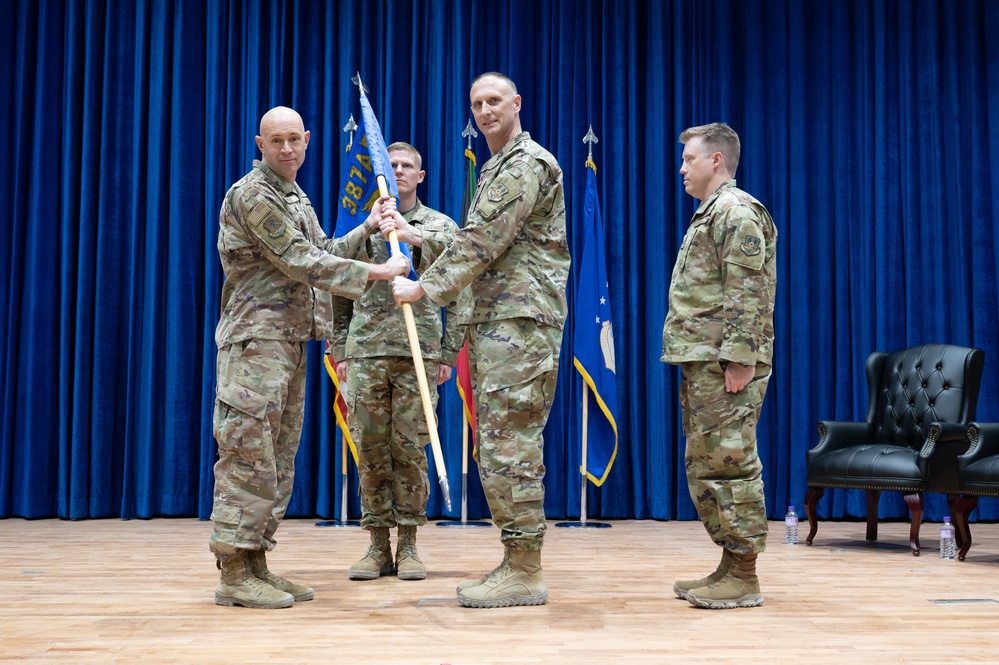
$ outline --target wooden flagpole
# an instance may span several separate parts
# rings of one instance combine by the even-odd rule
[[[439,478],[439,482],[447,510],[451,510],[451,505],[449,485],[438,433],[436,417],[434,412],[427,382],[425,366],[420,345],[411,303],[404,303],[402,306],[410,347],[420,391],[424,414],[427,422],[431,440],[431,446]],[[400,255],[401,251],[397,234],[394,229],[388,233],[392,257]],[[380,197],[386,197],[390,195],[384,174],[377,174],[377,180]]]

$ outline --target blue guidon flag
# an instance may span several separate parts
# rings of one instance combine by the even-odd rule
[[[616,367],[612,321],[604,246],[604,233],[596,185],[596,167],[592,161],[587,160],[587,177],[584,202],[584,240],[579,279],[576,293],[573,341],[573,364],[588,389],[587,457],[581,469],[595,485],[600,486],[606,479],[616,457],[618,438],[616,421],[617,401]]]
[[[379,125],[362,86],[360,86],[361,118],[353,142],[350,146],[339,196],[337,220],[334,237],[341,237],[363,223],[379,196],[377,176],[384,176],[389,194],[398,199],[397,185]],[[407,244],[400,242],[400,251],[413,263]],[[418,279],[411,266],[410,279]]]

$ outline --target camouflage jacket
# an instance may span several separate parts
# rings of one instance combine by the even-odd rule
[[[326,252],[333,247],[323,232],[308,198],[298,185],[281,179],[262,162],[255,161],[253,170],[232,186],[227,193],[220,212],[220,227],[217,244],[225,279],[222,291],[220,320],[216,330],[216,343],[219,348],[251,338],[297,341],[328,338],[332,333],[332,293],[352,298],[359,298],[367,284],[368,268],[364,263],[337,258]]]
[[[472,285],[468,323],[524,317],[562,329],[567,311],[565,293],[570,261],[566,235],[566,221],[561,168],[553,156],[530,138],[528,132],[521,132],[483,165],[475,198],[472,202],[466,225],[458,230],[449,248],[421,277],[420,282],[429,297],[439,304],[451,302],[466,285]]]
[[[333,357],[337,360],[393,356],[412,357],[402,308],[395,304],[390,281],[371,281],[362,297],[355,302],[334,296],[334,322],[331,343]],[[442,320],[440,307],[428,299],[422,299],[412,304],[423,358],[454,366],[464,341],[465,326],[459,323],[455,303],[449,303],[442,340]],[[452,219],[418,201],[416,207],[403,216],[422,232],[422,247],[410,247],[414,266],[418,272],[428,267],[446,249],[458,227]],[[374,263],[383,263],[389,259],[389,252],[381,232],[365,240],[363,226],[359,226],[336,242],[336,254]]]
[[[669,295],[669,310],[664,324],[662,361],[670,363],[717,360],[734,362],[745,365],[771,364],[774,335],[773,313],[776,282],[776,250],[777,232],[770,214],[758,200],[736,187],[734,179],[722,184],[695,212],[683,241],[673,270]]]

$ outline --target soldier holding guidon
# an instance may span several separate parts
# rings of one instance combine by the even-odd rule
[[[466,222],[442,256],[415,282],[401,277],[394,280],[393,289],[397,302],[415,302],[425,295],[440,306],[452,302],[467,285],[471,290],[471,314],[468,322],[469,356],[477,414],[478,463],[482,485],[505,552],[502,562],[491,573],[458,585],[458,600],[463,606],[484,608],[544,604],[549,596],[541,573],[541,551],[545,536],[543,432],[553,402],[566,309],[565,290],[570,260],[566,236],[562,172],[554,157],[522,131],[519,116],[522,101],[512,80],[493,71],[476,78],[470,92],[471,110],[493,156],[482,166],[479,185]]]
[[[330,344],[340,382],[347,387],[348,423],[357,448],[362,513],[361,526],[371,531],[371,543],[365,556],[348,570],[349,579],[368,580],[394,573],[406,580],[425,579],[427,572],[416,548],[416,530],[426,523],[426,505],[429,495],[428,462],[425,447],[429,432],[422,405],[420,392],[402,310],[394,302],[388,282],[370,282],[359,301],[334,298],[334,334]],[[379,264],[389,260],[385,239],[392,230],[410,247],[417,270],[427,269],[449,244],[458,226],[444,214],[423,205],[417,197],[417,186],[425,177],[420,153],[408,143],[389,144],[387,150],[399,193],[399,202],[387,197],[378,200],[364,224],[342,237],[343,256]],[[442,325],[441,307],[427,299],[413,304],[428,386],[436,386],[449,380],[465,335],[453,302],[447,311],[445,330]],[[389,530],[398,526],[397,552],[393,561]],[[436,407],[437,390],[431,390],[431,400]]]
[[[376,266],[331,255],[332,242],[324,235],[309,199],[295,181],[304,160],[310,137],[299,114],[288,107],[275,107],[262,116],[256,142],[263,159],[228,190],[222,206],[217,246],[225,278],[221,296],[221,316],[216,330],[217,380],[213,427],[218,447],[210,544],[221,572],[214,599],[218,605],[276,609],[315,597],[311,588],[270,573],[264,554],[276,546],[274,536],[290,501],[294,478],[294,463],[304,421],[307,340],[332,336],[332,293],[358,299],[369,280],[386,280],[409,271],[409,262],[402,256]]]

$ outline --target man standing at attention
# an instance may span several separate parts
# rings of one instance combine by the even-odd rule
[[[342,259],[327,253],[333,246],[323,232],[307,196],[294,180],[304,160],[310,136],[299,114],[288,107],[275,107],[262,116],[256,143],[263,157],[250,172],[230,188],[221,207],[218,249],[225,277],[216,340],[218,348],[216,397],[213,427],[218,446],[210,544],[222,574],[214,596],[218,605],[276,609],[315,597],[312,589],[269,572],[264,554],[275,547],[274,535],[290,501],[294,477],[294,463],[303,424],[306,370],[306,340],[328,338],[332,333],[332,293],[358,299],[369,280],[386,280],[409,271],[409,263],[403,256],[378,266]]]
[[[395,572],[401,580],[424,580],[427,571],[416,550],[416,530],[426,523],[426,505],[429,494],[428,464],[425,446],[429,435],[402,309],[395,304],[388,282],[371,282],[357,302],[334,297],[334,332],[331,345],[339,380],[348,386],[348,423],[357,448],[362,512],[361,526],[371,532],[371,544],[365,556],[348,570],[350,580],[371,580]],[[386,148],[399,190],[398,207],[392,198],[380,198],[366,221],[343,238],[352,251],[343,255],[377,264],[387,262],[389,255],[385,240],[394,228],[400,241],[409,244],[417,270],[427,269],[449,244],[458,227],[452,219],[422,204],[417,195],[417,186],[425,177],[420,153],[410,144],[397,142]],[[442,330],[441,308],[427,298],[412,305],[429,387],[449,381],[465,333],[453,308],[448,308],[446,330]],[[398,525],[397,553],[393,562],[389,531]],[[436,408],[437,390],[431,388],[431,398]]]
[[[673,269],[669,298],[669,311],[664,324],[662,361],[680,365],[682,372],[680,398],[686,442],[685,463],[690,495],[708,535],[722,548],[721,561],[714,573],[702,579],[675,582],[674,593],[699,607],[717,609],[760,606],[763,602],[756,571],[757,555],[765,550],[767,527],[761,464],[757,451],[756,428],[770,374],[774,333],[773,318],[776,277],[775,249],[777,233],[770,214],[759,201],[737,187],[734,179],[740,156],[740,139],[727,124],[715,123],[686,129],[678,139],[683,146],[681,174],[686,192],[701,202],[690,223]]]
[[[415,282],[399,277],[392,287],[398,302],[413,302],[426,295],[440,306],[452,302],[466,285],[471,289],[471,314],[468,321],[469,357],[477,412],[480,479],[495,523],[500,529],[505,553],[501,565],[479,579],[465,581],[458,585],[458,600],[463,606],[484,608],[545,604],[548,596],[541,570],[541,552],[545,534],[543,432],[553,402],[566,309],[565,292],[570,260],[566,236],[562,173],[555,158],[520,129],[521,97],[511,79],[493,71],[477,77],[470,90],[471,110],[493,156],[482,167],[478,188],[465,225],[442,256]]]

